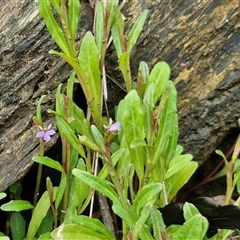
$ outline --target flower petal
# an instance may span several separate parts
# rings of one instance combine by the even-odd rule
[[[117,122],[115,123],[109,127],[108,131],[112,132],[116,131],[120,129],[120,122]]]
[[[51,137],[46,133],[44,137],[44,141],[46,142],[50,141]]]
[[[56,132],[53,130],[49,130],[45,132],[47,133],[46,134],[50,136],[54,135]]]
[[[40,138],[45,136],[46,132],[45,134],[45,131],[39,131],[41,132],[37,132],[36,137]]]

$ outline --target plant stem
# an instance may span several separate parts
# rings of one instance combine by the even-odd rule
[[[129,206],[126,199],[124,195],[123,189],[119,180],[117,176],[117,174],[114,167],[112,163],[111,157],[105,155],[106,159],[105,164],[106,164],[111,178],[113,183],[120,198],[123,206],[125,210],[128,210],[129,208]]]
[[[118,194],[123,207],[129,214],[129,216],[133,222],[137,221],[136,216],[132,213],[129,202],[124,193],[123,188],[117,176],[114,165],[113,165],[111,157],[110,149],[107,143],[106,146],[106,151],[107,152],[103,153],[105,157],[105,163],[107,166],[109,174]],[[122,240],[126,240],[127,238],[128,231],[128,227],[126,223],[123,220],[123,226],[124,234]],[[145,239],[153,239],[148,237],[150,237],[150,233],[146,231],[145,227],[141,232]]]
[[[224,200],[224,205],[228,205],[230,200],[232,196],[233,190],[234,190],[233,177],[235,162],[231,162],[230,165],[231,166],[226,166],[227,171],[226,178],[227,185],[225,201]]]
[[[65,173],[66,171],[67,181],[66,187],[65,189],[63,198],[63,202],[61,216],[61,224],[64,220],[65,214],[68,207],[68,196],[70,180],[71,171],[70,173],[71,156],[71,148],[70,144],[66,139],[65,146],[66,152],[65,154],[66,158]]]
[[[62,146],[62,165],[66,174],[67,178],[66,188],[65,189],[63,199],[63,203],[61,212],[61,216],[60,223],[62,223],[64,219],[66,208],[66,203],[67,199],[66,190],[68,193],[68,182],[67,165],[68,165],[67,160],[67,141],[65,136],[61,136]]]
[[[33,203],[33,204],[35,207],[38,199],[39,191],[42,175],[42,164],[38,164],[38,170],[36,184],[34,196]],[[43,138],[40,138],[40,149],[39,156],[44,156],[44,142]]]

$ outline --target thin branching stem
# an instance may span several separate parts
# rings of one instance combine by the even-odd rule
[[[42,164],[38,164],[38,168],[37,177],[35,190],[33,202],[33,205],[36,206],[38,198],[41,181],[42,175],[42,166],[43,168]],[[44,139],[42,138],[40,138],[40,147],[39,156],[44,156]]]

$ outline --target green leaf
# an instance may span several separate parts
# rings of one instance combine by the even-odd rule
[[[56,9],[56,11],[60,16],[61,14],[61,0],[49,0],[51,4],[54,9],[55,11]]]
[[[199,212],[197,208],[192,204],[187,202],[186,201],[183,207],[184,218],[186,221],[190,219],[192,217],[197,214],[199,214]]]
[[[132,89],[132,79],[130,67],[130,52],[124,52],[119,58],[119,67],[123,75],[125,84],[126,86],[127,92],[130,92]]]
[[[143,102],[146,106],[148,106],[150,110],[153,110],[154,108],[154,104],[153,95],[154,97],[155,83],[153,82],[149,82],[151,83],[148,83],[147,87],[144,93]]]
[[[225,165],[226,169],[228,166],[228,162],[224,154],[221,150],[216,150],[215,152],[223,158]]]
[[[122,142],[122,139],[124,135],[123,126],[122,124],[123,120],[122,122],[122,117],[124,110],[124,100],[122,99],[119,103],[117,107],[116,108],[116,121],[121,123],[121,126],[118,132],[118,137],[121,142]]]
[[[128,164],[125,168],[124,173],[120,175],[124,177],[121,178],[124,180],[124,188],[125,196],[127,199],[130,193],[131,199],[135,198],[133,197],[134,195],[133,183],[134,169],[133,164]]]
[[[149,83],[146,90],[144,94],[143,102],[144,120],[144,127],[146,134],[146,138],[149,145],[152,146],[153,144],[153,136],[154,132],[153,127],[153,123],[154,105],[153,99],[154,89],[154,83],[152,82],[150,83]]]
[[[10,238],[6,236],[0,236],[0,240],[10,240]]]
[[[104,20],[104,33],[105,39],[103,40],[104,42],[105,47],[107,48],[108,46],[107,47],[108,42],[107,41],[110,36],[111,36],[110,32],[115,15],[115,10],[114,8],[118,6],[117,1],[113,1],[108,1],[106,7],[105,5]]]
[[[117,167],[116,171],[118,176],[122,176],[120,175],[124,174],[126,166],[132,163],[129,151],[129,147],[127,143],[126,144],[125,136],[124,134],[121,140],[121,144],[120,147],[126,149],[124,153],[122,155],[118,161]],[[135,172],[135,169],[134,170]]]
[[[53,193],[54,195],[53,189],[53,185],[51,180],[48,176],[46,179],[46,186],[49,196],[50,199],[53,199]]]
[[[192,240],[194,235],[194,240],[202,240],[204,237],[207,231],[208,227],[208,223],[207,219],[200,214],[196,214],[182,225],[180,228],[171,235],[170,234],[170,239],[173,240]]]
[[[136,82],[138,83],[133,82],[133,87],[134,85],[133,89],[136,89],[138,93],[139,97],[140,97],[142,98],[146,90],[148,84],[146,83],[140,83]],[[139,79],[140,79],[139,77],[138,80],[136,81],[140,81]]]
[[[176,104],[177,94],[176,89],[173,82],[169,81],[167,89],[164,92],[162,99],[158,108],[157,111],[160,115],[161,116],[156,116],[157,120],[159,118],[160,122],[159,124],[157,133],[156,138],[154,142],[154,152],[153,159],[149,162],[148,163],[146,167],[146,176],[148,176],[151,172],[154,179],[154,181],[161,181],[163,176],[164,176],[164,172],[166,168],[166,162],[164,161],[163,154],[167,146],[169,138],[171,137],[171,134],[173,125],[173,121],[175,117],[176,111]]]
[[[74,133],[74,132],[71,128],[66,122],[66,121],[61,118],[62,117],[57,117],[57,121],[58,129],[64,134],[71,145],[84,159],[86,158],[84,150],[82,146]]]
[[[169,139],[167,148],[165,150],[164,155],[166,166],[168,166],[171,160],[175,157],[176,153],[177,146],[179,134],[178,125],[178,117],[177,113],[176,113],[173,120],[172,124],[171,133]],[[179,154],[180,156],[180,153]]]
[[[11,185],[9,189],[10,193],[14,195],[15,196],[15,199],[20,199],[20,198],[22,191],[22,184],[19,182],[15,182],[15,183]],[[18,198],[16,198],[17,195]]]
[[[73,102],[74,114],[75,122],[74,120],[75,125],[74,123],[74,128],[77,132],[78,134],[85,135],[84,132],[83,121],[86,120],[83,110],[80,108],[74,103]]]
[[[101,88],[100,76],[99,63],[99,54],[98,49],[96,45],[95,40],[91,32],[87,32],[84,37],[82,41],[78,58],[79,64],[83,70],[87,77],[87,83],[90,93],[90,98],[87,98],[88,102],[88,105],[93,116],[95,123],[99,129],[101,126],[102,121],[101,117],[102,111]]]
[[[160,62],[155,65],[150,73],[148,80],[150,84],[150,82],[154,82],[155,86],[154,91],[154,104],[157,102],[162,95],[166,87],[170,77],[170,68],[168,64],[164,62]]]
[[[166,179],[170,177],[174,174],[181,171],[182,167],[183,168],[192,160],[193,156],[190,154],[183,154],[185,155],[181,155],[176,157],[171,160],[169,165],[168,168],[168,169],[164,177],[164,179]]]
[[[94,151],[99,152],[101,152],[101,148],[89,139],[88,137],[84,136],[79,136],[79,142],[83,145],[89,148]]]
[[[26,222],[20,213],[16,212],[18,213],[13,213],[10,218],[10,226],[12,238],[12,240],[17,240],[24,239],[25,237],[26,226]]]
[[[55,106],[57,114],[61,116],[64,116],[65,112],[63,103],[63,97],[61,93],[62,84],[59,84],[57,90],[56,97],[56,101]]]
[[[6,197],[8,195],[6,193],[2,192],[0,194],[0,200]]]
[[[114,189],[110,186],[110,183],[106,180],[100,179],[97,177],[85,171],[84,171],[77,169],[73,169],[72,174],[76,177],[87,184],[91,187],[95,189],[110,199],[115,203],[117,203],[121,205],[121,203],[117,194]]]
[[[79,159],[79,155],[77,151],[74,149],[72,149],[71,152],[70,160],[71,159],[69,167],[69,171],[72,171],[73,167],[74,169],[78,163]],[[71,176],[72,178],[72,175]]]
[[[129,205],[129,209],[127,211],[124,209],[118,204],[114,204],[112,207],[113,210],[115,214],[116,214],[126,223],[129,228],[134,229],[137,222],[139,218],[138,218],[137,214],[131,205]],[[151,234],[149,229],[143,227],[140,235],[140,239],[143,240],[153,240],[153,238]]]
[[[112,209],[116,215],[118,215],[122,220],[126,222],[129,228],[133,229],[135,224],[137,220],[137,214],[134,210],[133,212],[127,211],[120,205],[118,204],[113,204]]]
[[[235,185],[236,185],[237,191],[239,195],[240,193],[240,180],[238,181],[237,181]]]
[[[51,232],[47,232],[43,234],[37,239],[40,240],[52,240],[53,238],[51,236]]]
[[[148,12],[149,11],[145,10],[136,21],[132,27],[128,35],[127,47],[127,51],[131,51],[135,44],[143,28],[143,26],[145,22]]]
[[[89,186],[78,178],[74,178],[75,180],[76,188],[74,189],[76,193],[77,191],[78,205],[80,207],[82,205],[87,196],[89,192]],[[86,165],[83,160],[84,159],[80,159],[77,165],[77,168],[81,170],[86,171]]]
[[[37,203],[32,213],[32,216],[29,225],[27,233],[26,240],[33,240],[37,232],[42,221],[46,215],[50,207],[50,201],[49,196],[47,191],[45,191]],[[52,200],[55,200],[55,196],[57,189],[57,187],[54,187],[54,199]]]
[[[76,179],[75,177],[71,175],[68,182],[68,197],[67,195],[68,201],[68,208],[64,218],[64,222],[67,223],[72,223],[71,216],[72,214],[76,212],[76,208],[79,206],[82,207],[82,203],[79,205],[78,198],[78,192],[76,184]]]
[[[145,160],[144,157],[145,155],[144,150],[142,146],[133,148],[130,146],[133,141],[134,140],[138,139],[138,141],[140,140],[144,141],[145,135],[143,130],[144,124],[144,116],[141,102],[136,90],[131,90],[127,95],[124,100],[124,109],[122,117],[122,122],[123,128],[125,135],[126,141],[129,147],[130,154],[132,162],[135,168],[137,174],[140,180],[143,179],[144,171],[144,164]]]
[[[95,125],[91,125],[91,130],[96,143],[97,143],[97,144],[101,149],[101,150],[105,151],[105,148],[104,139],[102,135]]]
[[[68,6],[69,24],[70,33],[74,43],[76,36],[76,35],[78,24],[79,18],[79,14],[81,10],[81,8],[80,1],[72,0],[68,0]]]
[[[116,50],[118,58],[122,55],[123,51],[124,32],[124,23],[123,19],[122,14],[117,6],[115,6],[114,9],[115,12],[113,21],[111,31],[113,39],[114,46]]]
[[[57,22],[52,13],[50,4],[49,0],[38,0],[39,11],[41,15],[45,21],[47,28],[53,39],[60,48],[66,55],[71,56],[67,41],[62,30],[59,26]]]
[[[71,205],[68,205],[67,210],[66,208],[66,212],[64,218],[64,224],[71,224],[73,223],[72,218],[72,216],[77,215],[76,208],[73,203],[73,201],[71,201]]]
[[[131,149],[142,146],[146,146],[146,142],[142,139],[134,139],[130,144],[130,148],[133,148]]]
[[[61,179],[59,186],[56,192],[55,205],[55,207],[56,211],[59,207],[61,201],[62,201],[64,193],[66,188],[67,180],[66,176],[63,176]]]
[[[17,212],[25,210],[32,209],[33,207],[33,205],[29,202],[25,200],[11,200],[10,202],[3,204],[0,208],[3,211],[15,211]]]
[[[133,234],[133,239],[139,239],[141,237],[141,233],[144,227],[145,229],[146,227],[145,223],[150,213],[150,212],[149,208],[144,208],[141,213],[141,215],[137,222],[136,222],[134,227],[133,229],[132,236]]]
[[[150,216],[153,229],[153,234],[156,240],[157,239],[162,240],[162,235],[161,233],[165,231],[165,226],[164,221],[163,221],[161,212],[154,206],[150,206]]]
[[[96,7],[95,12],[96,10],[96,23],[95,32],[96,44],[98,48],[98,51],[101,52],[104,38],[104,9],[103,2],[99,1],[97,1]]]
[[[183,151],[183,147],[179,145],[177,145],[176,148],[175,152],[173,157],[175,157],[181,154],[182,154]]]
[[[156,198],[155,198],[158,193],[162,190],[162,184],[160,183],[150,183],[152,184],[145,185],[137,194],[133,202],[133,206],[136,212],[139,214],[142,209],[142,208],[147,207],[155,202]]]
[[[37,236],[40,236],[46,233],[48,233],[52,231],[53,227],[53,217],[52,213],[49,209],[46,215],[43,219],[41,223],[37,232]]]
[[[184,184],[189,180],[192,175],[196,170],[198,166],[198,163],[194,161],[190,161],[181,171],[176,173],[167,179],[165,181],[165,185],[167,197],[168,202],[169,202],[175,197],[177,193]],[[164,199],[164,197],[165,196],[161,195],[160,199]]]
[[[32,158],[33,160],[34,161],[44,165],[54,169],[60,172],[65,175],[66,175],[66,174],[62,166],[59,162],[52,159],[48,157],[36,156],[35,156]]]
[[[148,81],[149,73],[149,69],[147,63],[143,61],[141,61],[139,66],[138,75],[138,81],[139,85],[143,85],[142,84],[147,82]]]
[[[234,177],[234,179],[233,184],[236,185],[236,184],[240,179],[240,166],[239,165],[240,161],[238,158],[235,163],[234,172],[235,172]],[[225,170],[226,172],[226,169]]]
[[[106,239],[110,240],[114,240],[115,238],[112,233],[100,220],[96,219],[81,215],[77,215],[79,216],[72,216],[72,220],[76,223],[77,223],[84,227],[87,227],[99,233],[103,234],[106,238]]]
[[[106,240],[106,236],[103,235],[89,228],[83,227],[81,227],[77,224],[62,224],[61,226],[53,231],[51,235],[53,239],[69,239],[90,240],[97,240],[95,239],[102,240]]]

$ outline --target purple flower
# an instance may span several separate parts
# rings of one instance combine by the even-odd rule
[[[104,125],[104,127],[107,131],[108,132],[114,132],[120,130],[120,122],[115,122],[117,123],[112,124],[112,120],[110,117],[109,124],[108,126]]]
[[[55,131],[50,129],[51,128],[51,124],[50,124],[47,129],[43,129],[42,127],[38,127],[42,130],[36,133],[38,134],[36,136],[39,138],[43,138],[45,142],[46,142],[50,141],[51,137],[52,136],[56,133]]]
[[[120,128],[120,122],[117,122],[108,127],[108,131],[111,132],[118,131]]]

